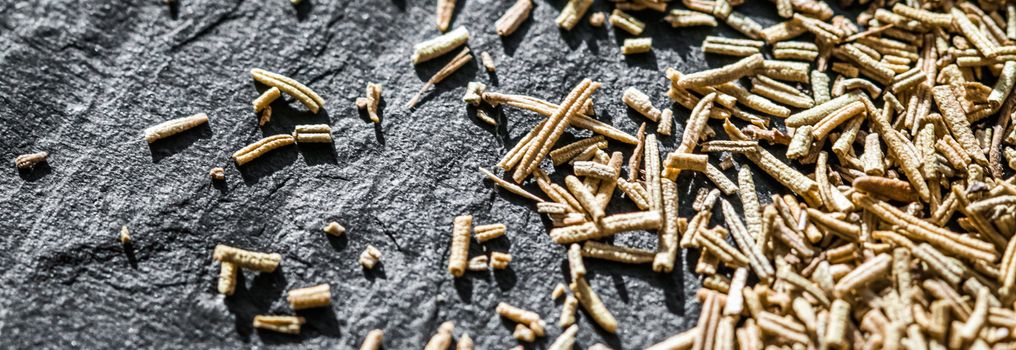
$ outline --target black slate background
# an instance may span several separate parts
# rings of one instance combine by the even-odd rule
[[[41,150],[50,152],[49,164],[21,173],[9,164],[0,176],[0,348],[83,348],[356,348],[369,329],[384,328],[387,349],[421,348],[443,320],[456,321],[456,336],[468,331],[481,349],[510,348],[518,343],[510,336],[514,325],[497,316],[493,307],[501,301],[540,312],[550,326],[536,347],[543,348],[558,335],[559,304],[548,293],[568,276],[563,247],[555,246],[546,234],[548,224],[530,203],[481,180],[477,166],[490,168],[540,117],[517,109],[497,110],[502,125],[494,129],[476,119],[460,100],[468,80],[484,81],[492,91],[528,94],[557,102],[584,76],[604,83],[594,97],[599,118],[633,134],[643,119],[620,102],[623,89],[634,85],[650,95],[658,106],[670,106],[663,69],[674,66],[686,73],[733,61],[702,54],[699,43],[709,33],[741,37],[727,28],[671,29],[657,12],[638,12],[655,44],[653,54],[625,57],[618,50],[627,32],[589,26],[585,18],[571,33],[558,30],[553,21],[565,1],[537,1],[531,19],[509,38],[498,38],[492,26],[512,1],[460,0],[452,25],[469,27],[473,52],[490,51],[498,65],[497,75],[487,75],[476,60],[436,87],[413,112],[401,106],[450,56],[414,67],[409,61],[413,44],[436,35],[433,1],[305,1],[295,8],[287,1],[181,1],[169,7],[158,0],[106,1],[0,1],[0,159]],[[585,313],[580,316],[580,349],[602,341],[617,349],[643,348],[695,324],[699,308],[693,294],[701,282],[691,271],[698,254],[684,251],[673,274],[655,274],[647,267],[589,261],[590,282],[621,323],[616,337],[600,331]],[[445,269],[452,216],[470,213],[478,224],[501,222],[509,227],[508,235],[473,251],[506,250],[514,256],[511,269],[453,280]],[[327,100],[325,111],[313,116],[295,101],[275,102],[273,122],[259,130],[249,104],[259,92],[248,73],[254,66],[278,72],[308,84]],[[214,292],[219,267],[210,257],[217,243],[283,254],[282,268],[271,274],[244,273],[235,296],[223,299]],[[309,319],[300,337],[253,330],[250,325],[255,314],[291,314],[284,291],[329,282],[334,295],[332,308],[297,313]],[[290,132],[295,124],[329,123],[336,138],[332,146],[295,146],[277,150],[238,170],[229,157],[234,151],[267,135]],[[210,124],[149,146],[142,139],[144,127],[199,112],[210,115]],[[385,85],[383,123],[377,128],[351,107],[369,80]],[[684,173],[679,181],[682,211],[689,217],[696,189],[709,183],[701,174]],[[362,271],[356,258],[368,243],[384,251],[382,270]],[[754,2],[737,8],[767,25],[774,23],[774,5]],[[636,232],[616,236],[617,244],[654,248],[655,234]],[[660,138],[665,152],[675,147],[688,112],[675,105],[676,136]],[[348,236],[333,239],[319,230],[330,219],[347,226]],[[116,240],[121,225],[129,225],[136,244],[127,253]],[[211,185],[207,172],[214,166],[226,167],[226,185]],[[618,192],[610,212],[633,210]],[[590,135],[573,129],[562,142]],[[599,0],[592,11],[609,11],[609,3]],[[759,174],[760,187],[772,180]],[[632,147],[616,145],[629,156]]]

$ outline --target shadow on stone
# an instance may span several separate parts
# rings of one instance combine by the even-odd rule
[[[337,236],[330,234],[324,233],[328,241],[332,248],[336,251],[342,251],[346,249],[348,245],[348,238],[346,234],[341,235]]]
[[[128,265],[133,269],[137,269],[138,265],[138,261],[135,252],[134,242],[128,242],[122,245],[124,250],[124,253],[127,258]]]
[[[499,85],[499,80],[497,72],[495,71],[492,72],[488,71],[484,68],[484,72],[486,72],[491,82],[491,86],[498,87]],[[495,62],[495,68],[496,66],[496,60]]]
[[[529,18],[518,26],[515,32],[508,36],[499,36],[504,51],[507,56],[512,57],[522,42],[526,37],[532,26],[533,18]],[[535,12],[537,7],[541,6],[534,2],[532,11]]]
[[[333,338],[341,338],[341,330],[338,318],[331,306],[295,311],[296,315],[304,317],[307,320],[302,329],[301,336],[305,338],[311,338],[317,335]]]
[[[460,20],[460,14],[463,9],[467,6],[467,0],[455,0],[456,4],[454,8],[448,30],[450,31],[460,25],[464,25]]]
[[[170,157],[189,147],[195,143],[200,139],[209,139],[213,133],[207,122],[194,128],[149,144],[149,147],[153,162],[158,163],[163,159]]]
[[[170,18],[174,20],[178,19],[179,13],[179,8],[180,6],[179,1],[172,1],[167,4],[167,5],[169,12]]]
[[[284,344],[295,344],[301,342],[307,335],[303,333],[299,334],[289,334],[276,332],[264,329],[256,329],[258,337],[263,343],[275,345]],[[300,328],[302,329],[308,327],[307,322]]]
[[[382,126],[381,123],[372,123],[373,125],[375,136],[377,140],[380,145],[385,145],[385,139]]]
[[[469,275],[471,274],[468,270],[465,275],[461,277],[455,278],[453,283],[457,294],[462,302],[468,304],[472,302],[473,286],[473,282]]]
[[[649,52],[637,54],[625,55],[624,56],[625,63],[630,66],[633,66],[648,69],[655,70],[659,69],[657,60],[654,51],[649,51]]]
[[[296,5],[294,7],[296,11],[296,16],[298,20],[302,22],[307,19],[307,18],[314,8],[313,0],[302,0]]]
[[[493,271],[494,279],[498,286],[498,288],[504,291],[510,290],[514,288],[518,281],[518,278],[512,267],[509,264],[509,267],[505,269],[501,270],[495,269]]]
[[[220,181],[216,180],[212,180],[211,185],[212,187],[220,192],[220,194],[224,194],[228,193],[229,188],[228,183],[226,180]]]
[[[241,166],[237,167],[246,185],[252,185],[258,183],[261,178],[272,174],[292,164],[298,156],[298,152],[296,147],[291,145],[270,151],[251,161]]]
[[[327,143],[309,143],[297,144],[298,149],[303,157],[305,162],[309,165],[326,164],[337,164],[337,154],[334,147],[334,142]]]
[[[234,315],[236,332],[244,339],[248,339],[254,333],[253,322],[254,316],[268,313],[273,301],[281,297],[286,283],[281,266],[271,273],[260,273],[239,269],[237,274],[236,287],[233,295],[224,299],[227,309]],[[253,279],[250,288],[247,287],[245,273],[258,273]],[[273,332],[259,332],[259,335],[266,333],[275,333]]]
[[[52,169],[49,165],[47,160],[37,164],[33,167],[29,169],[24,169],[18,168],[18,173],[20,178],[27,182],[33,182],[38,180],[52,173]]]
[[[683,286],[685,286],[683,268],[680,264],[680,259],[676,259],[674,269],[671,273],[657,274],[657,278],[661,286],[664,293],[664,304],[668,311],[677,315],[685,315],[686,311],[685,305],[686,301],[683,291]]]
[[[630,303],[630,296],[627,289],[622,276],[616,274],[612,274],[611,279],[614,286],[618,293],[618,297],[625,303]]]
[[[383,261],[378,261],[375,265],[373,269],[367,269],[366,267],[362,267],[362,272],[365,278],[369,281],[373,283],[377,279],[387,279],[386,269]]]

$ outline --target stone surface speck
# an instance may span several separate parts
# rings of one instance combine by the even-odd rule
[[[635,14],[649,24],[644,35],[653,37],[653,53],[624,58],[619,47],[628,34],[610,27],[592,28],[585,17],[571,33],[559,30],[553,22],[565,2],[537,0],[530,20],[509,38],[497,37],[493,25],[512,1],[459,0],[451,26],[467,26],[473,35],[469,43],[477,59],[428,92],[414,111],[402,106],[452,54],[414,67],[409,60],[413,44],[439,34],[434,26],[434,0],[306,1],[295,7],[288,1],[178,1],[169,7],[160,0],[0,1],[0,157],[12,162],[0,173],[0,348],[357,348],[369,329],[384,328],[386,349],[421,348],[444,320],[454,320],[456,337],[467,331],[480,349],[506,349],[518,344],[511,336],[513,325],[493,312],[500,301],[539,312],[549,327],[534,347],[545,348],[558,334],[559,303],[548,296],[556,284],[567,281],[565,250],[547,237],[548,223],[531,204],[482,180],[477,167],[491,168],[539,119],[535,114],[507,107],[491,114],[504,124],[495,128],[482,123],[461,100],[467,81],[484,81],[490,91],[526,94],[557,102],[585,76],[604,84],[594,97],[598,118],[633,134],[644,118],[625,108],[619,97],[631,85],[649,94],[656,105],[675,109],[675,136],[661,138],[664,153],[674,148],[689,112],[667,100],[666,66],[689,72],[733,61],[701,53],[700,42],[709,33],[741,37],[726,27],[673,30],[654,11]],[[656,274],[648,267],[588,261],[590,283],[619,321],[618,335],[605,334],[582,312],[577,349],[603,342],[616,349],[640,349],[694,325],[699,307],[693,296],[700,283],[692,269],[698,253],[684,251],[674,274]],[[477,224],[505,223],[508,235],[471,248],[473,254],[493,250],[512,253],[511,269],[452,279],[445,269],[452,217],[470,213]],[[274,102],[272,121],[260,130],[250,104],[264,87],[254,85],[248,70],[257,67],[287,75],[313,88],[328,101],[323,112],[313,115],[291,98]],[[212,248],[218,243],[284,255],[280,269],[270,275],[243,271],[234,296],[223,298],[215,292],[219,264],[211,260]],[[331,283],[332,307],[295,313],[308,319],[301,336],[291,336],[251,329],[254,314],[293,314],[285,300],[286,289]],[[265,136],[292,132],[294,125],[319,123],[332,125],[334,144],[287,146],[238,169],[229,157],[234,151]],[[144,127],[200,112],[210,115],[209,124],[148,146],[141,137]],[[374,126],[352,107],[368,81],[383,84],[382,125]],[[690,216],[696,187],[712,185],[700,174],[685,173],[679,182],[683,216]],[[17,172],[12,160],[18,154],[49,151],[49,161],[32,171]],[[363,271],[357,257],[369,243],[383,251],[382,268]],[[656,247],[653,232],[619,234],[613,242],[645,248]],[[772,3],[754,3],[737,9],[774,24]],[[488,76],[478,61],[479,51],[491,52],[498,72]],[[328,236],[320,229],[334,219],[349,230],[343,237]],[[121,225],[129,226],[135,245],[126,251],[117,240]],[[608,213],[635,210],[618,191]],[[213,167],[225,167],[225,184],[212,184],[207,173]],[[561,143],[591,134],[587,131],[571,130]],[[599,0],[590,11],[609,12],[609,3]],[[611,143],[627,157],[633,147]],[[772,180],[757,171],[760,187]],[[726,172],[735,181],[738,165]],[[552,176],[560,182],[565,166]]]

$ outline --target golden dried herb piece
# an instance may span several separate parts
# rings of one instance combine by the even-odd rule
[[[534,140],[532,145],[526,152],[519,166],[513,175],[513,179],[516,183],[520,183],[534,171],[542,160],[546,157],[552,148],[583,104],[601,85],[588,79],[583,79],[569,94],[541,130]]]
[[[856,91],[852,91],[848,93],[835,98],[827,102],[789,116],[785,121],[786,126],[791,127],[799,127],[805,125],[812,125],[830,116],[830,114],[856,101],[861,101],[864,97],[863,93]]]
[[[808,83],[810,72],[809,64],[805,62],[801,62],[774,60],[764,60],[761,67],[757,69],[756,73],[764,75],[769,77],[775,79],[793,82]]]
[[[756,242],[755,238],[761,235],[754,235],[743,224],[740,217],[731,204],[725,199],[721,201],[721,207],[726,225],[730,228],[731,235],[743,255],[748,258],[748,263],[751,268],[756,274],[760,280],[767,281],[772,278],[774,271],[770,262]],[[752,205],[743,205],[746,214]],[[755,217],[759,216],[756,212]],[[743,167],[742,170],[747,169]]]
[[[625,39],[622,48],[622,54],[626,55],[646,53],[652,51],[652,38],[636,38],[632,39]]]
[[[584,183],[575,176],[570,175],[565,178],[566,185],[570,193],[574,196],[581,206],[583,210],[587,213],[594,222],[599,222],[605,214],[595,196]]]
[[[632,35],[637,36],[641,34],[645,27],[645,23],[642,22],[628,14],[620,10],[615,8],[609,18],[609,22],[615,27],[624,30]]]
[[[607,164],[602,164],[591,161],[580,161],[573,164],[573,171],[576,176],[580,176],[589,177],[601,180],[615,180],[619,175],[615,168]]]
[[[259,121],[259,126],[262,126],[271,120],[271,109],[269,105],[281,96],[281,91],[278,87],[273,87],[267,90],[266,90],[257,98],[252,103],[255,114],[264,111]]]
[[[191,116],[180,118],[164,122],[154,126],[145,129],[144,134],[145,140],[150,144],[162,139],[175,135],[201,125],[208,123],[208,116],[204,113],[199,113]]]
[[[514,33],[526,19],[528,19],[531,11],[533,7],[532,0],[517,0],[495,23],[495,30],[498,35],[503,36],[508,36]]]
[[[579,302],[574,296],[568,295],[565,300],[562,304],[562,308],[561,313],[559,319],[559,326],[563,328],[571,326],[575,324],[575,316]]]
[[[516,185],[502,179],[498,177],[492,173],[482,168],[478,168],[485,178],[489,179],[497,185],[503,188],[508,191],[540,203],[544,202],[544,200]]]
[[[456,344],[455,350],[473,350],[474,346],[474,342],[468,334],[469,333],[463,333],[459,340]]]
[[[727,24],[727,25],[748,37],[754,39],[760,39],[762,34],[763,29],[761,25],[749,17],[737,12],[730,12],[725,16],[717,13],[715,8],[712,15],[723,18]]]
[[[406,105],[406,108],[414,108],[419,99],[427,89],[439,83],[462,67],[473,59],[468,47],[465,48],[443,67],[431,77],[411,99]]]
[[[636,88],[632,87],[628,87],[624,92],[622,96],[622,101],[627,105],[644,116],[655,122],[660,120],[662,112],[653,105],[650,97]]]
[[[994,111],[1001,107],[1003,102],[1007,99],[1016,83],[1016,61],[1009,61],[1004,64],[1003,68],[995,85],[987,99],[988,104]]]
[[[994,58],[997,54],[994,44],[988,38],[978,27],[973,24],[964,12],[956,8],[952,8],[951,13],[955,27],[985,58]]]
[[[558,244],[565,244],[606,237],[621,232],[639,230],[655,230],[660,227],[662,219],[658,211],[644,211],[640,212],[617,214],[604,217],[598,225],[594,223],[590,222],[575,225],[556,228],[552,229],[550,233],[552,240]]]
[[[318,285],[309,287],[290,290],[287,294],[287,300],[293,310],[300,310],[328,306],[331,302],[331,291],[328,283]]]
[[[220,263],[220,272],[217,287],[218,293],[229,296],[234,295],[237,275],[239,271],[235,263],[224,261]]]
[[[781,42],[775,44],[773,51],[774,58],[782,60],[791,60],[814,61],[819,55],[819,49],[815,44],[807,42],[791,41]]]
[[[360,254],[359,258],[359,262],[363,268],[368,269],[373,269],[380,261],[382,254],[380,250],[373,246],[368,244],[364,251]]]
[[[738,57],[745,57],[760,53],[760,49],[766,44],[762,41],[742,39],[735,39],[713,36],[707,36],[703,42],[702,49],[704,52]]]
[[[835,286],[834,292],[837,297],[845,297],[850,293],[855,292],[860,287],[877,279],[882,277],[888,270],[892,261],[892,257],[887,254],[880,254],[880,255],[862,264],[840,279]]]
[[[564,296],[567,291],[567,287],[562,283],[558,283],[553,290],[551,294],[553,300],[556,300],[563,296]]]
[[[623,193],[625,193],[640,210],[648,210],[650,206],[649,203],[649,194],[642,185],[637,182],[630,182],[621,178],[617,178],[617,184]]]
[[[508,254],[499,252],[492,252],[490,258],[490,268],[502,270],[507,269],[509,264],[512,260],[512,256]]]
[[[667,108],[662,111],[661,116],[657,129],[657,133],[663,135],[668,136],[672,136],[673,122],[673,111],[669,108]]]
[[[899,226],[900,232],[909,238],[925,241],[946,252],[972,260],[994,261],[997,257],[994,246],[991,244],[969,236],[961,235],[946,228],[939,227],[904,212],[889,204],[872,198],[864,194],[856,192],[850,195],[851,201],[889,224]]]
[[[446,321],[439,325],[436,335],[432,336],[425,346],[424,350],[447,350],[451,344],[454,328],[454,323],[451,321]]]
[[[812,145],[812,131],[813,127],[810,125],[805,125],[795,130],[787,150],[786,155],[788,159],[798,159],[804,157],[809,151]]]
[[[317,113],[319,109],[324,107],[325,101],[316,93],[308,87],[291,78],[261,69],[256,68],[251,70],[251,74],[254,80],[267,86],[275,87],[297,99],[309,109],[313,113]]]
[[[466,93],[463,98],[463,102],[467,103],[475,107],[478,107],[482,101],[482,96],[486,88],[485,84],[478,82],[469,82],[466,89]]]
[[[126,246],[132,244],[132,240],[130,234],[130,232],[127,226],[123,225],[121,228],[119,238],[120,244]]]
[[[346,230],[343,226],[336,222],[332,221],[327,224],[323,229],[324,232],[330,234],[334,236],[340,236],[345,234]]]
[[[472,228],[472,216],[469,215],[457,216],[453,221],[452,238],[448,267],[448,271],[455,277],[461,277],[465,270],[467,262],[470,239],[470,232]]]
[[[662,214],[662,192],[659,145],[655,134],[650,134],[646,136],[644,158],[646,161],[646,177],[645,182],[649,195],[649,204],[651,209]]]
[[[47,160],[48,156],[48,152],[39,152],[21,155],[15,158],[14,162],[17,168],[23,170],[28,170],[33,168],[37,165]]]
[[[684,170],[690,170],[702,172],[706,172],[708,165],[708,156],[701,154],[679,153],[672,153],[668,155],[666,162],[668,168],[672,168]]]
[[[278,148],[294,144],[296,140],[293,136],[283,134],[281,135],[275,135],[264,138],[237,151],[232,156],[237,165],[241,166],[256,159],[265,153]]]
[[[495,311],[501,316],[525,326],[526,327],[532,329],[539,329],[536,335],[542,336],[542,332],[543,326],[540,324],[543,322],[539,314],[534,312],[513,306],[503,302],[501,302],[496,306]]]
[[[513,337],[518,340],[524,342],[531,343],[535,341],[536,336],[534,332],[528,327],[522,324],[517,324],[515,329],[513,333]]]
[[[652,263],[657,253],[650,251],[641,249],[604,244],[594,241],[587,241],[583,244],[581,252],[583,257],[587,257],[624,263],[632,264]]]
[[[978,164],[987,166],[987,159],[978,144],[971,128],[971,126],[956,97],[948,86],[937,86],[932,89],[935,102],[942,113],[943,119],[950,132],[957,140],[967,152]]]
[[[751,56],[744,58],[732,64],[723,67],[690,74],[683,76],[679,83],[682,88],[690,89],[717,85],[736,80],[747,75],[754,74],[756,69],[762,68],[764,60],[762,54],[756,54]]]
[[[607,144],[603,137],[604,136],[596,136],[576,141],[553,150],[549,154],[555,166],[563,164],[576,157],[591,146],[595,145],[597,149],[602,149],[607,147]]]
[[[552,116],[559,107],[558,105],[542,100],[527,96],[515,95],[507,95],[488,92],[484,94],[484,100],[494,106],[500,103],[505,103],[517,107],[532,111],[546,117]],[[638,139],[621,131],[614,127],[585,115],[587,109],[585,103],[582,109],[579,113],[575,115],[572,121],[572,125],[578,128],[582,128],[618,141],[629,144],[636,144]],[[536,128],[542,130],[542,126]],[[530,138],[528,134],[525,140]]]
[[[481,243],[503,236],[506,232],[506,226],[503,224],[489,224],[487,225],[478,225],[473,228],[474,232],[474,236],[477,241]]]
[[[489,258],[485,255],[480,255],[469,259],[467,266],[467,270],[476,272],[488,270],[489,266]]]
[[[378,113],[378,109],[381,98],[382,86],[379,84],[372,83],[368,83],[366,89],[366,94],[367,102],[366,107],[368,115],[372,122],[379,123],[380,119]]]
[[[569,286],[575,296],[597,324],[604,330],[611,333],[616,333],[617,327],[617,321],[609,311],[595,292],[591,288],[584,277],[575,279]]]
[[[816,140],[823,140],[834,129],[844,123],[854,118],[858,115],[866,112],[866,106],[861,101],[854,101],[838,109],[827,115],[817,123],[811,132],[811,136]],[[871,134],[877,137],[877,134]]]
[[[324,124],[314,124],[312,125],[296,125],[293,135],[294,139],[299,143],[331,143],[332,141],[330,125]]]
[[[480,57],[481,55],[481,62],[485,69],[489,73],[495,73],[496,69],[493,58],[491,56],[487,51],[482,51]]]
[[[602,27],[606,23],[607,17],[605,13],[601,12],[597,12],[590,15],[589,23],[592,27],[597,28]]]
[[[576,339],[576,335],[578,331],[578,325],[572,325],[566,329],[561,334],[547,349],[550,350],[567,350],[571,349]]]
[[[813,70],[810,75],[810,79],[814,102],[816,104],[822,104],[830,100],[830,80],[828,75],[823,72],[817,70]]]
[[[673,8],[663,20],[670,23],[672,27],[679,28],[697,26],[706,26],[713,27],[717,26],[716,18],[711,15],[695,11],[682,10]]]
[[[220,167],[215,167],[210,170],[209,177],[214,181],[224,181],[225,179],[224,169]]]
[[[450,25],[456,4],[456,0],[437,0],[436,13],[436,24],[439,31],[443,32],[447,31]]]
[[[686,124],[681,143],[678,148],[670,154],[691,153],[697,145],[709,117],[709,111],[713,108],[713,104],[716,99],[717,93],[714,92],[707,95],[701,99],[692,111]],[[680,172],[678,169],[674,169],[668,164],[664,164],[665,170],[662,175],[674,181]]]
[[[253,322],[253,327],[255,328],[268,330],[276,332],[296,335],[300,333],[302,325],[306,322],[303,317],[295,316],[279,316],[255,315]]]
[[[646,350],[667,350],[688,349],[692,349],[696,338],[698,336],[699,332],[698,328],[692,328],[688,330],[670,337],[645,349]]]
[[[568,2],[563,9],[555,21],[558,26],[566,30],[571,30],[581,19],[592,4],[594,0],[568,0]]]
[[[213,259],[222,262],[229,262],[235,264],[239,267],[258,271],[271,273],[277,268],[283,257],[277,253],[263,253],[244,250],[220,244],[215,247],[213,254]]]
[[[360,350],[380,350],[382,346],[384,335],[384,331],[380,329],[374,329],[369,332],[364,338]]]
[[[453,30],[440,36],[428,40],[415,45],[411,60],[413,64],[419,64],[433,59],[450,52],[456,48],[468,42],[469,38],[469,31],[464,27],[461,26]]]

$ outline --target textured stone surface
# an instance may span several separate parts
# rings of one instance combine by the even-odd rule
[[[500,300],[539,312],[551,327],[537,347],[547,346],[561,331],[556,325],[560,307],[548,293],[568,276],[563,248],[552,244],[546,233],[548,224],[526,200],[494,188],[475,171],[478,166],[490,168],[540,117],[510,108],[496,115],[505,126],[490,128],[471,115],[460,100],[468,80],[487,82],[489,89],[558,101],[584,76],[605,84],[594,97],[599,118],[633,134],[643,118],[626,109],[619,97],[631,85],[649,94],[658,106],[669,106],[663,69],[671,65],[687,72],[727,63],[730,59],[703,56],[698,44],[710,32],[736,36],[726,28],[676,30],[660,24],[661,13],[642,12],[655,53],[623,58],[618,49],[627,34],[610,28],[591,28],[585,18],[572,32],[562,32],[552,23],[564,1],[537,1],[531,20],[508,39],[495,36],[492,24],[511,3],[498,0],[460,0],[452,25],[469,27],[473,52],[489,51],[498,65],[497,75],[487,75],[475,60],[430,92],[413,112],[401,106],[450,56],[414,67],[408,62],[413,44],[435,35],[433,1],[305,1],[295,8],[287,1],[188,1],[167,7],[160,1],[38,1],[0,2],[0,159],[41,150],[50,152],[49,163],[29,172],[17,172],[11,163],[0,175],[0,332],[5,346],[59,348],[232,348],[253,346],[354,348],[371,328],[385,328],[388,349],[421,348],[443,320],[456,321],[456,336],[467,331],[482,349],[513,347],[512,324],[498,317],[493,308]],[[602,341],[617,349],[642,348],[692,325],[699,310],[693,294],[700,282],[690,269],[698,255],[683,251],[675,274],[657,275],[647,267],[589,261],[591,284],[620,321],[617,337],[601,332],[586,314],[580,315],[580,349]],[[508,236],[470,249],[509,251],[514,257],[511,270],[468,274],[454,282],[445,269],[452,216],[471,212],[478,224],[500,222],[509,226]],[[324,112],[313,116],[295,101],[276,101],[272,123],[259,130],[249,102],[259,94],[248,73],[254,66],[282,73],[310,85],[328,101]],[[219,266],[210,257],[217,243],[283,254],[282,268],[268,275],[244,271],[235,296],[223,300],[214,291]],[[320,283],[331,283],[335,301],[329,309],[298,312],[309,320],[301,336],[289,336],[253,330],[250,325],[255,314],[291,314],[284,291]],[[332,146],[291,146],[238,169],[229,158],[232,152],[264,136],[291,132],[294,124],[330,123],[336,136]],[[209,125],[149,146],[142,140],[142,130],[150,125],[199,112],[210,115]],[[375,128],[351,107],[369,80],[384,84],[383,124]],[[680,182],[682,211],[688,216],[696,188],[707,183],[702,175],[685,173]],[[362,271],[356,259],[368,243],[383,251],[383,268],[376,272]],[[617,243],[653,248],[656,235],[640,232],[618,235]],[[664,151],[672,150],[688,112],[675,105],[677,133],[661,139]],[[319,229],[331,219],[349,228],[346,238],[327,237]],[[127,253],[116,240],[121,224],[130,226],[136,245]],[[226,186],[211,185],[207,173],[214,166],[226,167]],[[765,1],[737,9],[746,13],[773,14],[773,6]],[[618,193],[610,212],[633,210]],[[589,133],[572,130],[563,142]],[[592,11],[608,11],[608,3],[600,1]],[[628,156],[632,148],[615,144]]]

